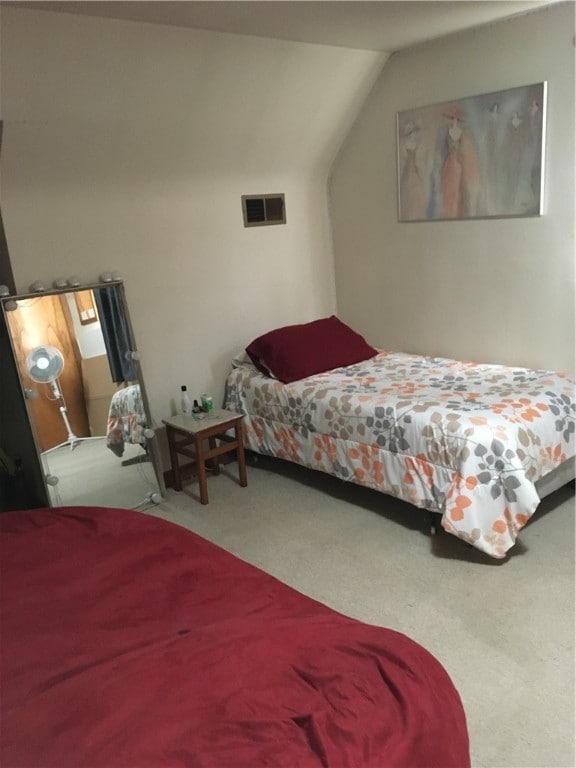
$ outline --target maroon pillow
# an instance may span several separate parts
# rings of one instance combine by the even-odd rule
[[[288,383],[325,371],[354,364],[375,356],[378,352],[368,344],[363,337],[333,315],[326,318],[303,324],[282,327],[269,332],[252,341],[246,351],[254,364],[263,374],[273,376],[283,382]]]

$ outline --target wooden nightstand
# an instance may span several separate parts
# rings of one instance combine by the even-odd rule
[[[208,504],[206,462],[210,460],[213,473],[219,475],[220,469],[217,457],[236,450],[239,471],[240,485],[245,488],[247,480],[242,427],[243,415],[229,411],[216,409],[207,413],[188,415],[180,414],[163,420],[166,429],[172,469],[174,474],[174,489],[180,492],[182,488],[181,468],[177,456],[181,455],[195,460],[199,479],[201,504]],[[234,437],[224,436],[228,431],[234,429]],[[222,444],[217,444],[217,438],[222,438]],[[204,446],[208,441],[208,449]]]

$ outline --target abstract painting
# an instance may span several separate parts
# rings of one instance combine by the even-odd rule
[[[542,82],[400,112],[397,116],[398,178],[398,209],[400,222],[458,219],[538,216],[542,214],[546,107],[546,82]]]

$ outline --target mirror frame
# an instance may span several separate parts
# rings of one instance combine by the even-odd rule
[[[165,487],[159,453],[157,432],[154,427],[147,395],[134,332],[131,320],[123,280],[113,280],[111,281],[51,288],[46,290],[5,296],[0,297],[0,301],[8,334],[12,356],[15,364],[17,360],[17,353],[10,327],[8,316],[17,309],[18,302],[29,299],[37,299],[46,296],[53,296],[75,294],[84,291],[93,291],[98,289],[115,287],[118,291],[120,296],[132,352],[136,353],[131,361],[137,375],[136,380],[139,385],[142,402],[147,424],[155,433],[153,438],[149,438],[147,445],[160,497],[165,496]],[[26,391],[30,387],[26,387],[17,364],[16,365],[21,396],[25,405],[28,422],[33,438],[37,463],[40,468],[47,498],[51,507],[59,507],[52,501],[42,463],[42,454],[35,421],[31,416]],[[145,507],[146,501],[134,506],[140,508]],[[160,502],[151,501],[151,492],[149,504],[153,506]],[[96,499],[91,506],[100,506]]]

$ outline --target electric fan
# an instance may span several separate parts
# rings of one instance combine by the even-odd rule
[[[71,427],[67,414],[67,409],[65,401],[59,386],[58,379],[64,368],[64,358],[61,352],[56,347],[49,345],[36,347],[27,355],[25,363],[29,377],[35,382],[50,385],[55,401],[59,403],[59,410],[67,430],[67,440],[55,447],[56,448],[69,444],[72,450],[80,442],[80,438],[75,435]]]

